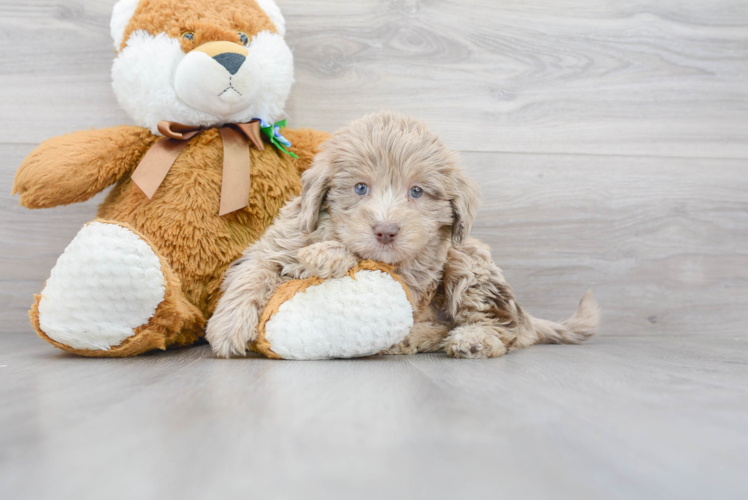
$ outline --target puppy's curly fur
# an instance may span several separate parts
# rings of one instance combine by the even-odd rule
[[[325,145],[303,177],[303,195],[287,204],[273,225],[226,271],[222,297],[207,328],[207,337],[218,356],[245,355],[256,335],[259,317],[278,284],[312,275],[323,278],[340,277],[361,260],[368,259],[392,264],[407,284],[417,304],[411,333],[403,342],[385,351],[393,355],[444,350],[451,356],[465,358],[495,357],[514,349],[540,343],[578,343],[593,335],[598,322],[598,307],[589,291],[582,299],[574,317],[559,323],[534,318],[521,309],[500,270],[492,261],[488,246],[468,236],[479,202],[478,187],[460,165],[458,156],[447,148],[423,123],[388,111],[363,117],[336,133]],[[377,237],[378,227],[394,228],[394,240]]]

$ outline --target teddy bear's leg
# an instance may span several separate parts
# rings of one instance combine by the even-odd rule
[[[172,346],[192,344],[203,335],[204,318],[198,308],[188,301],[181,290],[180,280],[165,260],[147,239],[131,228],[121,223],[98,220],[85,226],[68,246],[55,265],[42,293],[38,295],[30,313],[31,322],[40,336],[57,347],[80,355],[96,357],[123,357]]]

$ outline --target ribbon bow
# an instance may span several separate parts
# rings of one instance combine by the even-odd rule
[[[257,118],[247,123],[230,124],[218,129],[223,143],[223,169],[219,216],[244,208],[249,204],[250,176],[250,162],[249,145],[250,141],[258,150],[265,150],[261,135],[261,131],[267,135],[272,134],[274,140],[269,138],[274,145],[286,153],[296,157],[284,147],[290,144],[275,128],[285,124],[285,120],[272,126]],[[164,137],[156,142],[146,153],[131,176],[133,181],[150,200],[153,196],[179,155],[190,140],[206,129],[162,120],[158,125],[158,129]],[[264,126],[270,130],[263,130]]]
[[[286,121],[285,119],[272,124],[266,122],[260,119],[260,129],[266,136],[269,142],[285,153],[295,158],[299,157],[287,149],[293,145],[280,133],[280,129],[286,126]]]

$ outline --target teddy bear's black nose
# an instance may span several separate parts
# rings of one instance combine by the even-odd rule
[[[244,55],[231,52],[227,52],[214,56],[213,59],[215,60],[223,66],[224,66],[229,73],[235,75],[246,59]]]

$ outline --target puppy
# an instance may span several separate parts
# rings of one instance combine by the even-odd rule
[[[535,318],[521,310],[500,269],[492,262],[489,247],[468,235],[479,203],[478,188],[461,167],[457,154],[449,150],[423,122],[384,111],[358,120],[334,134],[315,158],[312,167],[303,174],[303,194],[286,205],[272,226],[226,271],[222,297],[207,327],[207,338],[218,356],[244,355],[257,334],[259,316],[280,283],[313,275],[322,278],[341,277],[361,260],[369,259],[393,265],[406,283],[415,300],[414,326],[405,340],[385,352],[391,354],[443,351],[456,358],[494,358],[514,349],[541,343],[579,343],[594,334],[598,321],[598,307],[589,291],[582,299],[575,315],[560,324]]]

